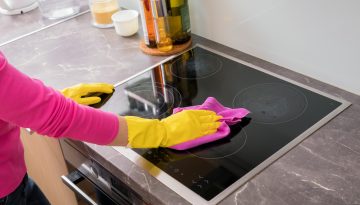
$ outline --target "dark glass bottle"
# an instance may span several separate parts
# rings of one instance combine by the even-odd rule
[[[169,30],[170,36],[173,42],[173,44],[182,44],[188,41],[191,37],[190,20],[189,11],[188,0],[164,0],[166,3],[167,16],[167,20],[169,25]]]

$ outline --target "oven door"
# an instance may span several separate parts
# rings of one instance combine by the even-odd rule
[[[73,171],[73,172],[66,176],[64,175],[61,177],[63,181],[76,195],[77,196],[79,205],[87,204],[92,205],[123,205],[131,204],[128,200],[128,199],[120,197],[115,201],[108,195],[99,187],[91,181],[78,171]]]
[[[70,174],[61,177],[63,181],[70,189],[76,193],[80,205],[90,204],[91,205],[117,205],[138,204],[142,205],[146,204],[139,195],[128,186],[98,163],[89,156],[85,154],[86,152],[82,150],[81,145],[67,139],[59,141],[60,142],[64,157]]]

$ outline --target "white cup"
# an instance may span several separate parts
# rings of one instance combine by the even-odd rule
[[[115,27],[116,33],[121,36],[129,36],[133,35],[137,32],[139,28],[138,17],[139,13],[135,10],[120,10],[112,15],[112,20]]]

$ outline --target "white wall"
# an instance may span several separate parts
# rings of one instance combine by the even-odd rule
[[[220,43],[279,65],[320,80],[360,95],[360,0],[354,0],[236,0],[189,0],[191,14],[192,32]]]
[[[317,79],[354,93],[360,95],[360,0],[188,0],[190,5],[192,32],[199,35],[244,52]],[[137,0],[120,0],[120,5],[127,8],[138,9]]]
[[[132,9],[139,10],[138,4],[139,0],[118,0],[120,7],[126,8],[128,9]]]

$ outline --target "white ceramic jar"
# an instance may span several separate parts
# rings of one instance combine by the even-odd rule
[[[129,36],[133,35],[138,32],[139,26],[138,19],[139,13],[135,10],[122,10],[117,12],[112,15],[112,20],[114,24],[117,35],[118,34],[121,36]]]

